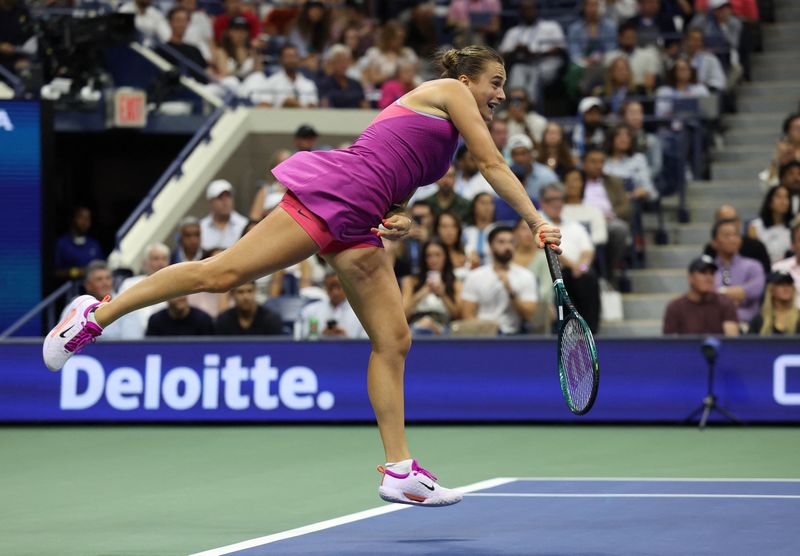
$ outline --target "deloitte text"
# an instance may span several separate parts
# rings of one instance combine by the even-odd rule
[[[198,406],[204,410],[228,409],[240,411],[252,408],[268,411],[283,407],[291,410],[332,409],[335,400],[332,392],[319,391],[317,374],[309,367],[293,366],[280,373],[278,368],[272,366],[270,356],[255,357],[252,368],[244,367],[240,356],[227,357],[221,367],[219,354],[206,354],[203,358],[204,369],[200,372],[185,365],[162,371],[162,356],[146,355],[144,371],[131,367],[119,367],[107,373],[100,361],[90,356],[79,355],[70,359],[61,372],[60,408],[64,410],[86,410],[98,404],[103,397],[112,408],[123,411],[138,410],[158,410],[164,407],[179,411],[189,410]]]

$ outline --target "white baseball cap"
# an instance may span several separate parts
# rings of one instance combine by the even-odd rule
[[[521,134],[515,134],[510,136],[507,142],[507,148],[509,152],[514,150],[516,148],[525,148],[529,150],[533,150],[533,143],[531,139],[528,135],[519,133]]]
[[[604,105],[601,99],[594,96],[584,98],[580,101],[578,109],[581,114],[584,114],[592,108],[597,107],[603,109]]]
[[[730,4],[730,0],[709,0],[709,9],[714,10]]]
[[[223,179],[213,180],[207,187],[206,192],[206,199],[209,200],[219,197],[222,193],[226,192],[233,193],[233,188],[232,184],[228,181]]]

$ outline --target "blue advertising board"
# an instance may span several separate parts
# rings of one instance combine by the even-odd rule
[[[41,156],[40,103],[33,101],[0,101],[0,197],[5,208],[0,219],[0,298],[0,330],[4,330],[41,300]],[[40,333],[38,320],[33,320],[20,330],[20,334],[36,334]]]
[[[190,422],[260,421],[287,422],[371,421],[373,417],[366,390],[366,369],[370,344],[360,341],[317,342],[220,340],[211,338],[181,341],[101,342],[72,358],[60,373],[48,372],[41,360],[41,344],[37,341],[0,343],[0,422]],[[409,421],[463,421],[675,422],[684,419],[706,394],[707,365],[700,352],[700,339],[660,340],[599,340],[601,379],[598,400],[588,416],[574,417],[567,409],[562,398],[556,368],[554,339],[417,340],[409,355],[406,373],[406,413]],[[723,342],[717,365],[716,392],[721,404],[745,422],[800,422],[800,343],[786,340],[740,339]]]

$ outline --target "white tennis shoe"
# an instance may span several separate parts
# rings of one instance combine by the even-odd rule
[[[96,337],[102,335],[102,328],[97,324],[89,319],[90,312],[98,306],[108,301],[111,296],[106,296],[100,303],[93,296],[85,295],[77,297],[68,307],[65,318],[46,336],[43,346],[43,358],[46,366],[51,370],[55,371],[60,370],[71,356],[79,352],[90,342],[94,342]]]
[[[408,471],[402,474],[401,469],[389,469],[383,466],[378,466],[378,471],[384,475],[379,488],[379,497],[388,502],[398,503],[421,506],[446,506],[460,502],[463,498],[463,494],[455,490],[446,488],[439,485],[435,476],[418,465],[416,460],[412,460]]]

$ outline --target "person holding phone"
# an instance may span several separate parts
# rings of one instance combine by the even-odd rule
[[[324,279],[324,288],[329,298],[316,301],[305,306],[301,311],[299,321],[301,325],[300,338],[309,339],[318,335],[324,338],[350,338],[367,339],[367,333],[359,321],[347,299],[340,280],[335,272],[329,272]]]
[[[440,335],[446,333],[451,320],[459,319],[460,313],[458,302],[462,283],[456,279],[451,261],[447,253],[447,247],[436,237],[423,245],[420,268],[417,274],[404,277],[402,284],[403,302],[405,314],[414,334],[425,335]]]

